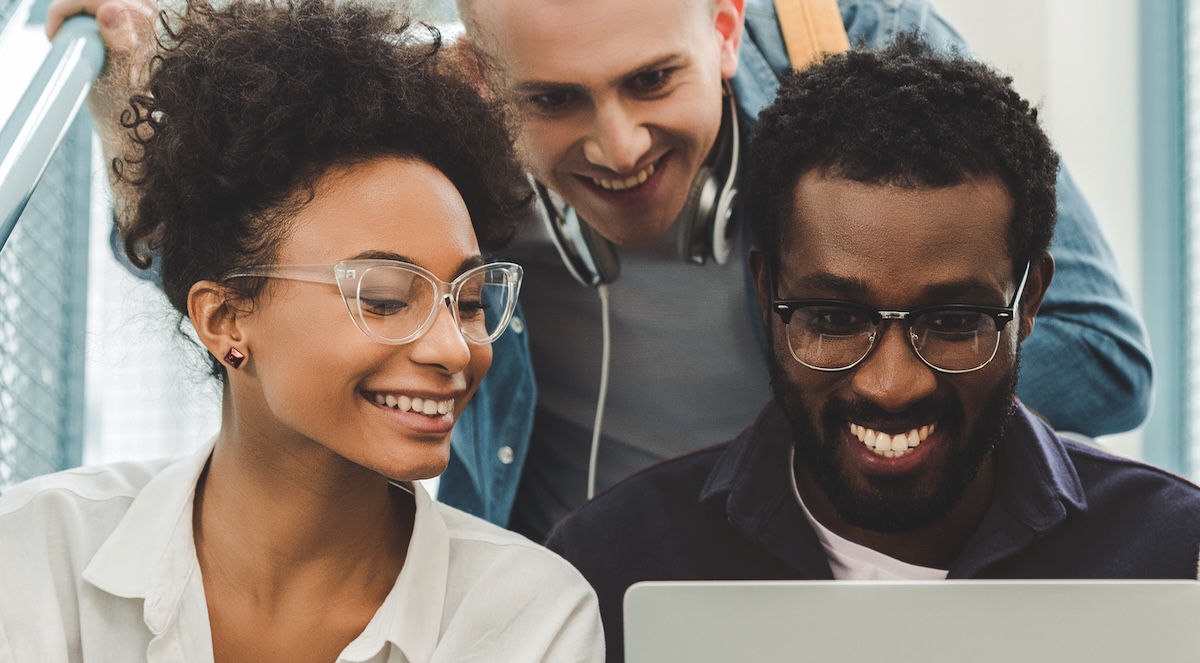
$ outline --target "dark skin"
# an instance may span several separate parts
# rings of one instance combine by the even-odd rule
[[[856,302],[881,310],[905,310],[947,303],[1006,306],[1017,292],[1005,236],[1014,205],[1005,185],[997,178],[981,178],[943,189],[914,189],[858,183],[809,172],[798,178],[794,213],[781,244],[781,263],[774,285],[779,297],[837,299]],[[1019,322],[1003,328],[995,359],[977,371],[953,375],[933,370],[915,354],[903,324],[887,323],[868,357],[850,370],[819,372],[794,361],[787,346],[785,327],[770,309],[772,286],[764,255],[756,249],[749,256],[760,302],[775,339],[771,352],[784,380],[804,396],[804,419],[812,424],[816,439],[800,443],[830,445],[837,453],[834,470],[846,492],[887,510],[927,501],[953,475],[964,446],[994,431],[983,415],[991,397],[1015,368],[1019,343],[1032,330],[1035,315],[1053,275],[1053,261],[1047,252],[1032,264],[1019,305]],[[797,462],[797,487],[813,516],[832,531],[901,561],[934,568],[948,568],[966,544],[991,502],[996,476],[995,460],[989,455],[956,501],[930,525],[901,532],[874,531],[848,521],[804,464]],[[932,425],[935,431],[909,453],[894,459],[876,454],[851,432],[854,426],[894,435]],[[821,415],[833,404],[860,404],[859,409],[832,408],[832,413],[852,412],[829,424]],[[962,413],[957,427],[950,412]]]
[[[927,528],[900,533],[889,533],[868,530],[845,522],[813,479],[807,468],[797,467],[797,484],[805,504],[817,520],[842,536],[896,559],[922,567],[947,569],[963,549],[990,505],[995,479],[994,459],[989,458],[980,470],[979,478],[971,486],[968,492],[942,520]]]
[[[404,563],[415,512],[411,496],[397,489],[384,490],[381,509],[341,510],[336,503],[361,499],[347,494],[326,505],[285,503],[269,485],[227,486],[228,490],[220,490],[225,473],[205,471],[197,490],[194,513],[194,533],[209,614],[215,661],[302,661],[327,662],[335,659],[365,628],[390,591]],[[225,503],[231,499],[241,504],[270,504],[269,510],[248,511]],[[220,446],[210,463],[236,472],[237,468],[227,466]],[[312,528],[312,513],[325,510],[319,529]],[[362,546],[363,541],[378,540],[387,544],[384,548]],[[281,540],[293,542],[286,548],[274,543]],[[321,531],[320,541],[315,540],[314,531]]]
[[[380,344],[356,329],[335,286],[274,280],[254,302],[239,301],[221,282],[201,281],[190,286],[187,314],[202,344],[218,359],[235,347],[247,357],[241,367],[228,369],[223,395],[221,428],[212,456],[195,489],[193,531],[216,662],[331,662],[362,632],[392,590],[405,562],[415,519],[415,497],[387,481],[413,482],[444,471],[449,454],[449,431],[492,361],[490,347],[467,344],[449,308],[440,311],[423,337],[403,345]],[[316,185],[316,197],[288,221],[287,235],[272,258],[280,264],[328,264],[363,257],[398,259],[420,265],[447,282],[482,258],[465,203],[448,178],[426,164],[385,157],[327,171]],[[109,55],[106,70],[88,98],[96,118],[114,117],[125,107],[154,45],[158,8],[153,0],[53,0],[48,12],[47,33],[52,38],[65,18],[81,12],[95,15]],[[374,394],[417,397],[440,404],[436,415],[392,412],[370,398]],[[118,212],[134,207],[136,191],[120,181],[115,188]],[[121,132],[104,131],[107,153],[119,155]],[[98,129],[118,125],[98,121]]]
[[[196,282],[189,294],[189,315],[201,341],[218,358],[235,346],[247,356],[237,369],[229,368],[217,443],[195,494],[193,529],[216,662],[331,662],[360,635],[393,588],[404,565],[414,527],[415,497],[389,482],[388,476],[403,484],[439,474],[447,463],[451,427],[491,362],[491,347],[467,344],[449,308],[439,308],[430,329],[410,343],[382,344],[362,333],[347,314],[341,293],[331,284],[274,280],[253,303],[237,300],[223,283]],[[430,165],[398,158],[383,158],[328,172],[318,182],[313,200],[293,216],[277,257],[280,264],[327,264],[373,251],[407,256],[445,281],[478,259],[479,249],[465,205],[449,180]],[[378,405],[375,394],[416,396],[454,404],[448,412],[421,414]]]

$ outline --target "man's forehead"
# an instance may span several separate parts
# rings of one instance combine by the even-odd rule
[[[533,14],[535,10],[549,10],[547,15],[558,19],[545,27],[554,28],[579,26],[578,16],[584,15],[583,9],[597,9],[602,13],[628,16],[630,11],[636,11],[638,5],[625,3],[620,0],[457,0],[459,15],[469,27],[485,27],[498,21],[521,20]],[[683,10],[703,9],[710,12],[715,6],[716,0],[654,0],[652,5]],[[650,6],[643,3],[642,8]]]
[[[949,295],[1008,289],[1013,278],[1007,238],[1014,206],[1007,188],[998,178],[981,178],[950,187],[918,188],[863,183],[814,175],[803,176],[796,188],[792,214],[785,215],[780,256],[783,273],[815,287],[842,290],[903,291],[910,295]]]
[[[898,185],[887,183],[866,183],[826,175],[813,171],[800,177],[793,191],[791,214],[784,215],[785,237],[793,236],[807,244],[810,250],[843,250],[875,257],[909,251],[914,259],[921,255],[954,255],[996,252],[1007,256],[1009,233],[1015,205],[1007,186],[998,177],[990,176],[969,179],[956,185],[940,187]]]
[[[572,83],[575,72],[604,69],[632,73],[658,59],[688,50],[692,35],[679,28],[711,16],[710,0],[656,0],[648,4],[642,0],[476,0],[470,4],[466,25],[470,37],[513,76],[525,80]]]

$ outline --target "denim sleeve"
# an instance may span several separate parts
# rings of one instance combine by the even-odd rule
[[[1065,167],[1061,168],[1058,180],[1058,223],[1050,249],[1056,263],[1055,275],[1035,321],[1034,330],[1022,345],[1022,368],[1017,392],[1022,401],[1059,429],[1094,436],[1125,431],[1140,425],[1148,415],[1152,386],[1152,365],[1146,331],[1117,270],[1115,260],[1092,211]]]
[[[503,527],[507,525],[529,444],[536,398],[536,389],[522,309],[518,306],[509,329],[492,344],[493,360],[490,368],[452,430],[449,465],[441,476],[437,500]]]

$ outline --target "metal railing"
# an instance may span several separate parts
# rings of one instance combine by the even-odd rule
[[[0,131],[0,250],[4,246],[51,158],[83,104],[87,94],[103,66],[104,49],[94,17],[77,16],[66,21],[53,41],[50,52],[22,96],[9,120]]]
[[[91,124],[87,114],[78,112],[103,62],[103,48],[93,19],[73,18],[64,25],[0,133],[0,489],[29,477],[77,465],[81,459],[84,424],[84,383],[89,203],[93,169]],[[31,0],[0,1],[0,49],[26,27]],[[18,90],[4,90],[13,98]]]

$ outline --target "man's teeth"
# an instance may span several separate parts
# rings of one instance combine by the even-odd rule
[[[409,411],[430,416],[444,415],[454,410],[454,399],[448,399],[439,401],[431,399],[401,395],[374,393],[374,400],[377,404],[401,411]]]
[[[648,178],[654,174],[655,168],[654,164],[650,164],[648,167],[640,171],[634,175],[624,179],[614,179],[592,178],[592,180],[596,185],[609,190],[620,191],[635,187],[645,182]]]
[[[916,447],[934,431],[936,426],[936,422],[919,428],[915,428],[905,433],[899,433],[892,435],[851,423],[849,426],[850,432],[876,454],[889,458],[898,458],[908,453],[912,449]]]

